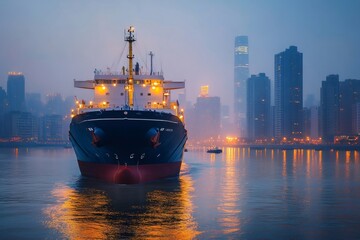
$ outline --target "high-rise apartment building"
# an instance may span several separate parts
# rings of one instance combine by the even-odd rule
[[[303,138],[306,139],[310,138],[313,139],[318,139],[319,135],[319,107],[317,106],[313,106],[311,107],[304,107],[303,112]]]
[[[5,112],[6,106],[6,94],[5,90],[1,87],[0,88],[0,116]]]
[[[24,111],[26,110],[25,101],[25,78],[23,74],[19,72],[8,72],[7,89],[8,111]]]
[[[354,109],[353,113],[353,117],[352,115],[353,121],[353,128],[355,132],[360,133],[360,102],[358,102],[354,104],[353,111]]]
[[[5,134],[7,138],[20,138],[17,140],[26,141],[37,140],[38,131],[38,127],[37,120],[32,114],[28,112],[13,111],[11,112],[6,113],[6,120],[4,121],[5,129]]]
[[[340,109],[339,107],[340,113],[339,112],[340,120],[340,133],[343,135],[351,135],[358,134],[355,127],[353,119],[353,114],[356,103],[360,102],[360,80],[352,79],[348,79],[340,83],[340,88],[339,103]]]
[[[236,127],[236,130],[241,137],[246,137],[247,133],[246,132],[247,127],[246,126],[246,82],[249,76],[249,59],[248,36],[237,36],[235,39],[234,64],[234,123]]]
[[[263,72],[258,75],[252,75],[247,81],[247,116],[248,136],[249,140],[254,141],[254,140],[267,139],[271,137],[271,131],[270,96],[271,89],[270,88],[270,80]]]
[[[40,140],[47,142],[58,142],[63,140],[62,128],[62,124],[63,120],[61,115],[46,115],[41,118]]]
[[[360,101],[360,80],[352,79],[348,79],[344,81],[339,81],[339,75],[332,74],[326,77],[326,81],[322,81],[321,94],[321,119],[320,123],[321,135],[325,142],[333,142],[335,136],[344,135],[350,136],[358,134],[357,116],[358,104]]]
[[[36,116],[39,116],[43,114],[44,110],[44,106],[41,100],[41,94],[39,93],[26,93],[26,110]]]
[[[6,111],[7,103],[6,98],[6,94],[5,90],[1,87],[0,88],[0,138],[6,137],[5,136],[4,119],[4,114]]]
[[[321,110],[320,119],[320,134],[324,142],[333,142],[334,136],[339,134],[340,119],[339,118],[339,105],[340,107],[339,98],[340,92],[339,75],[330,75],[326,77],[326,81],[322,81],[322,84],[320,92],[320,112]]]
[[[319,108],[318,106],[314,106],[310,108],[310,137],[314,139],[318,138],[319,136]]]
[[[233,130],[231,126],[230,111],[230,107],[227,105],[222,105],[221,108],[221,136],[224,137],[229,136],[233,136]]]
[[[305,107],[303,109],[303,134],[304,138],[306,138],[310,136],[311,132],[311,110],[309,108]]]
[[[303,136],[303,125],[302,127],[303,119],[302,115],[303,107],[303,54],[298,51],[296,46],[291,46],[283,52],[282,52],[275,55],[275,99],[275,136],[278,140],[284,137],[292,139],[293,138],[298,138]]]
[[[214,97],[210,96],[205,92],[202,90],[206,89],[202,87],[200,96],[197,99],[193,109],[187,112],[187,126],[189,134],[189,139],[199,141],[209,141],[214,140],[218,138],[220,134],[221,118],[221,105],[219,97]],[[205,88],[208,89],[208,87]]]

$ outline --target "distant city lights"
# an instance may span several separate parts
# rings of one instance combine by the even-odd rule
[[[11,76],[19,76],[24,74],[21,72],[8,72],[8,75]]]

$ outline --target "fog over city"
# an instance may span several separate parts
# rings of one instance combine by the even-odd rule
[[[74,88],[72,79],[93,79],[93,73],[95,68],[104,70],[108,67],[115,71],[126,65],[126,52],[119,61],[124,45],[124,30],[130,25],[136,26],[135,60],[149,70],[149,51],[155,52],[154,65],[155,71],[163,71],[166,79],[182,81],[186,79],[186,91],[188,100],[194,102],[199,93],[200,85],[209,85],[209,95],[220,97],[222,104],[233,105],[234,63],[234,38],[238,35],[247,35],[249,39],[250,74],[265,73],[274,82],[274,55],[283,51],[291,45],[297,46],[304,56],[304,100],[308,94],[313,94],[318,101],[321,82],[330,74],[339,74],[340,79],[360,79],[360,34],[358,30],[360,2],[355,0],[343,1],[324,0],[314,1],[203,1],[111,1],[81,0],[47,1],[1,0],[0,5],[0,27],[1,31],[0,50],[0,86],[6,89],[7,73],[13,71],[23,72],[26,79],[26,92],[59,93],[65,96],[91,97],[93,92]]]

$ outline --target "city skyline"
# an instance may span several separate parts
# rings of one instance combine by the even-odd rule
[[[274,79],[273,66],[273,55],[292,45],[297,46],[304,55],[304,98],[309,94],[315,95],[318,102],[321,82],[328,74],[339,74],[340,79],[360,79],[360,74],[357,68],[360,64],[360,34],[356,29],[355,23],[360,21],[360,17],[356,12],[360,5],[358,1],[341,2],[337,1],[296,1],[289,3],[285,1],[246,1],[240,2],[232,1],[224,3],[220,1],[190,3],[186,1],[170,3],[159,1],[160,4],[138,1],[134,3],[111,1],[102,2],[94,1],[31,1],[4,1],[0,2],[0,27],[4,33],[0,49],[0,86],[6,90],[7,71],[22,71],[29,81],[28,92],[58,92],[81,97],[81,93],[73,88],[73,79],[92,79],[93,69],[105,69],[116,63],[123,47],[123,29],[133,24],[144,41],[137,42],[136,55],[142,64],[149,61],[146,57],[147,51],[155,51],[155,65],[157,70],[163,70],[167,79],[178,80],[186,80],[188,98],[194,103],[198,93],[197,89],[202,85],[210,85],[212,90],[211,95],[221,96],[224,104],[232,106],[233,96],[229,92],[233,85],[233,41],[236,35],[248,35],[251,50],[250,63],[250,74],[266,73],[273,83]],[[85,93],[87,98],[92,93]],[[158,13],[145,15],[149,12]]]

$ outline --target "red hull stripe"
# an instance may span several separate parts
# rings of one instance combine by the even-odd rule
[[[132,184],[145,182],[152,181],[158,179],[176,176],[179,174],[181,166],[181,162],[168,163],[147,165],[129,166],[120,165],[112,164],[94,163],[81,161],[78,160],[78,162],[81,173],[83,176],[92,177],[104,180],[108,182],[124,184]]]

